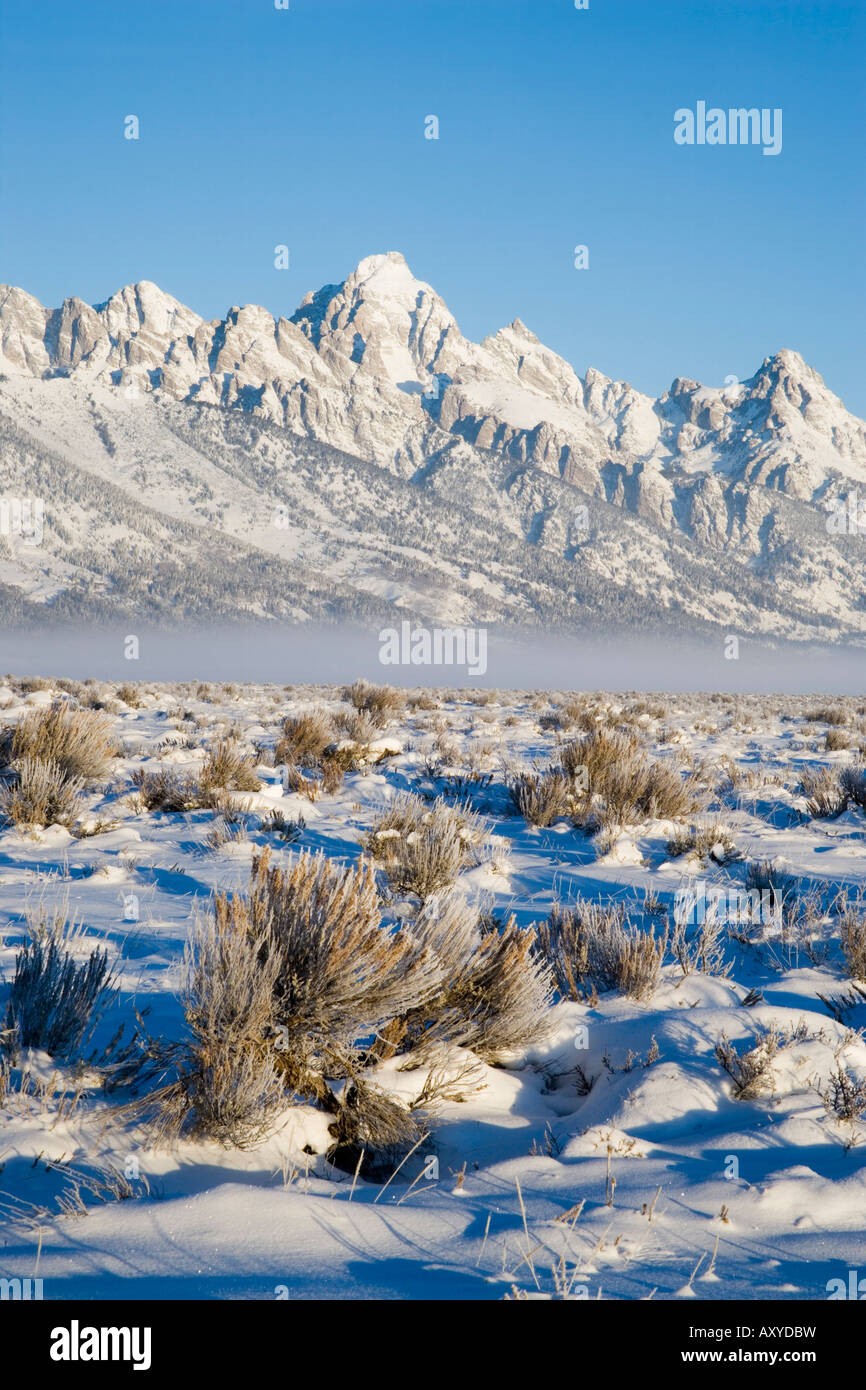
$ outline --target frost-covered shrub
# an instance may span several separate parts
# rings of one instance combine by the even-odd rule
[[[334,745],[321,758],[322,788],[324,793],[330,795],[336,792],[342,785],[346,772],[359,770],[363,761],[363,750],[353,746],[348,748]]]
[[[809,813],[813,818],[833,818],[841,814],[847,807],[847,795],[842,785],[840,770],[819,765],[819,767],[803,767],[800,777],[800,791],[806,799]]]
[[[697,774],[693,773],[684,778],[676,768],[665,762],[654,761],[649,764],[639,806],[640,814],[649,819],[670,819],[691,814],[697,807]]]
[[[789,920],[798,905],[797,890],[799,880],[776,861],[761,860],[749,862],[745,879],[745,889],[750,892],[757,891],[762,894],[769,894],[773,917]]]
[[[303,796],[311,802],[318,800],[323,790],[322,782],[313,775],[303,772],[300,767],[288,763],[283,770],[283,782],[284,790]]]
[[[149,773],[137,768],[133,774],[132,780],[147,811],[184,812],[195,809],[209,808],[213,803],[212,793],[205,791],[192,776],[182,776],[162,768]]]
[[[803,716],[807,721],[817,723],[826,723],[832,726],[844,725],[850,723],[850,715],[844,706],[820,706],[807,711]]]
[[[825,751],[840,751],[850,748],[851,742],[850,735],[843,730],[837,727],[831,727],[827,729],[825,737]]]
[[[848,975],[854,980],[866,980],[866,901],[862,892],[852,901],[845,895],[838,905],[841,942]]]
[[[530,825],[546,827],[570,813],[574,803],[569,778],[562,772],[555,769],[549,769],[543,772],[521,772],[515,775],[509,785],[509,792],[515,809]]]
[[[334,727],[343,738],[362,747],[370,744],[379,736],[380,730],[379,726],[367,711],[352,710],[338,712],[334,719]]]
[[[275,763],[290,763],[305,768],[319,767],[323,753],[335,741],[330,718],[324,710],[314,709],[296,716],[290,716],[283,722],[282,735],[274,749]]]
[[[112,731],[112,721],[107,716],[84,709],[70,710],[63,702],[46,709],[32,712],[22,717],[16,726],[4,732],[2,750],[5,762],[14,764],[25,758],[56,763],[66,776],[97,779],[105,775],[116,752]]]
[[[274,1020],[284,1041],[279,1057],[293,1085],[303,1089],[313,1074],[324,1074],[330,1062],[351,1050],[357,1040],[373,1033],[395,1016],[422,1003],[438,987],[441,973],[437,963],[405,932],[392,932],[382,927],[373,866],[365,862],[351,870],[320,856],[301,855],[288,870],[271,865],[266,853],[255,859],[249,896],[216,897],[217,920],[235,917],[244,922],[275,969]]]
[[[7,1011],[6,1026],[13,1038],[13,1048],[39,1048],[63,1060],[74,1060],[115,993],[106,950],[96,949],[86,962],[79,964],[69,952],[62,949],[55,939],[46,942],[32,941],[18,953]]]
[[[276,962],[262,954],[259,941],[249,930],[246,915],[223,910],[211,918],[196,921],[186,955],[186,981],[183,1004],[192,1039],[178,1067],[178,1079],[158,1094],[157,1136],[169,1139],[187,1131],[231,1147],[244,1148],[259,1142],[270,1131],[275,1113],[285,1102],[285,1089],[266,1040],[273,1027]]]
[[[0,812],[19,828],[59,824],[69,828],[78,814],[79,797],[84,787],[84,778],[66,773],[55,760],[24,756],[16,764],[10,775],[10,780],[0,788]]]
[[[736,847],[732,830],[717,820],[703,825],[694,823],[677,831],[666,843],[666,851],[673,857],[678,857],[688,853],[695,853],[703,861],[711,859],[721,863],[736,855]]]
[[[405,697],[402,692],[389,686],[377,686],[363,679],[358,679],[350,686],[344,688],[341,693],[342,699],[353,705],[359,713],[367,714],[377,729],[383,727],[390,719],[402,714],[405,708]]]
[[[825,1086],[817,1089],[828,1115],[840,1122],[852,1124],[863,1117],[866,1112],[866,1080],[855,1075],[849,1070],[838,1064],[835,1071],[831,1073]]]
[[[131,708],[137,708],[141,707],[141,701],[139,692],[137,687],[129,683],[124,683],[118,687],[116,694],[117,698]]]
[[[546,922],[538,924],[536,928],[538,946],[542,956],[551,968],[557,990],[562,998],[577,1001],[582,1000],[589,973],[589,960],[586,935],[580,914],[556,906]]]
[[[284,813],[278,808],[274,808],[261,821],[261,828],[264,833],[277,835],[284,843],[290,843],[299,838],[307,826],[302,815],[295,820],[286,817]]]
[[[866,811],[866,768],[854,765],[842,769],[840,776],[840,790],[848,802]]]
[[[427,711],[436,710],[440,707],[438,701],[430,691],[422,688],[406,694],[406,705],[410,711]]]
[[[696,971],[704,974],[725,978],[731,973],[732,963],[725,963],[724,948],[727,931],[727,921],[718,901],[710,899],[704,906],[700,921],[695,924],[695,929],[689,934],[689,919],[696,901],[695,897],[687,893],[675,917],[674,927],[671,940],[671,952],[686,976]]]
[[[570,742],[562,749],[561,762],[565,774],[573,779],[580,795],[574,816],[575,824],[588,829],[598,825],[611,826],[657,818],[675,818],[697,810],[697,778],[694,773],[684,779],[678,770],[667,763],[647,760],[633,735],[596,729],[583,739]]]
[[[465,1047],[492,1061],[545,1035],[551,990],[550,971],[532,951],[532,935],[509,923],[482,931],[477,913],[458,895],[445,895],[425,903],[412,923],[396,931],[382,924],[372,864],[347,869],[320,856],[302,855],[286,869],[272,865],[266,852],[255,860],[248,894],[216,894],[212,919],[196,925],[187,960],[188,982],[183,1002],[192,1039],[177,1062],[178,1078],[155,1095],[158,1134],[198,1133],[238,1147],[258,1142],[268,1131],[280,1106],[299,1094],[332,1115],[333,1151],[344,1165],[364,1148],[379,1150],[412,1143],[422,1131],[424,1110],[434,1093],[451,1093],[442,1048]],[[376,1083],[368,1069],[397,1052],[406,1055],[406,1068],[427,1070],[415,1103],[389,1097]]]
[[[220,740],[210,751],[201,772],[201,785],[205,790],[216,788],[256,792],[261,789],[261,785],[254,771],[254,758],[250,755],[244,755],[231,740]]]
[[[36,676],[36,677],[23,678],[18,684],[18,691],[23,694],[40,691],[49,690],[52,688],[52,682],[48,679]]]
[[[732,1080],[734,1099],[752,1100],[773,1089],[774,1082],[772,1064],[779,1050],[781,1040],[774,1025],[764,1031],[757,1032],[752,1046],[739,1053],[723,1032],[715,1051],[716,1058]]]
[[[211,828],[205,838],[205,844],[208,849],[215,853],[227,845],[240,845],[248,842],[247,826],[243,821],[234,824],[221,815],[217,815]]]
[[[533,932],[520,929],[513,920],[482,932],[477,913],[456,894],[447,894],[426,904],[411,930],[414,936],[440,962],[444,985],[432,1000],[406,1017],[406,1047],[426,1049],[442,1044],[465,1046],[487,1062],[495,1062],[508,1053],[541,1040],[546,1034],[554,981],[547,963],[535,953]]]
[[[452,884],[481,838],[480,824],[477,816],[465,808],[450,805],[440,798],[429,806],[411,793],[398,795],[377,820],[363,840],[364,849],[383,865],[393,889],[415,893],[422,899]]]
[[[406,1106],[360,1076],[355,1075],[344,1089],[340,1097],[334,1121],[329,1127],[342,1168],[353,1168],[361,1150],[375,1154],[390,1151],[397,1153],[411,1148],[423,1133],[423,1119]]]
[[[564,697],[558,708],[560,720],[562,727],[578,727],[587,731],[592,730],[596,726],[597,718],[597,705],[586,696],[572,694]]]
[[[249,894],[216,895],[213,918],[197,924],[189,954],[185,1009],[193,1040],[180,1067],[178,1080],[159,1094],[157,1131],[167,1136],[188,1130],[238,1148],[257,1143],[269,1132],[276,1112],[297,1092],[334,1114],[334,1146],[344,1148],[360,1143],[385,1146],[417,1127],[405,1107],[389,1100],[359,1076],[365,1051],[361,1043],[406,1009],[417,1007],[441,987],[441,967],[411,936],[382,928],[371,866],[348,870],[322,857],[300,856],[288,871],[271,865],[266,852],[254,861]],[[340,1095],[328,1085],[331,1078],[350,1079]]]
[[[644,999],[652,994],[657,984],[667,945],[667,930],[658,938],[653,924],[648,931],[629,921],[624,907],[619,904],[602,904],[579,898],[573,903],[555,907],[546,924],[536,935],[542,956],[550,962],[561,993],[570,998],[578,997],[583,984],[589,984],[601,992],[614,989],[634,999]]]
[[[464,970],[453,979],[447,990],[430,1010],[431,1028],[447,1040],[470,1049],[485,1061],[496,1062],[509,1053],[539,1041],[545,1036],[551,999],[551,979],[549,970],[532,952],[532,935],[510,919],[501,929],[485,933]]]

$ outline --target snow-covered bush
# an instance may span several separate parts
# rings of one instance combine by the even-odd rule
[[[689,936],[686,919],[694,900],[687,894],[685,904],[686,912],[675,919],[671,942],[671,952],[677,961],[685,977],[694,972],[725,978],[731,973],[732,965],[725,962],[724,949],[727,932],[725,916],[718,903],[711,900],[707,902],[695,930]]]
[[[719,821],[712,821],[707,824],[693,823],[678,830],[666,841],[666,852],[673,857],[678,857],[688,853],[694,853],[703,861],[711,859],[721,863],[736,856],[736,847],[732,830]]]
[[[840,775],[840,789],[848,801],[861,809],[866,811],[866,767],[853,765],[843,769]]]
[[[863,1117],[866,1112],[866,1080],[855,1075],[851,1071],[840,1064],[830,1075],[825,1086],[816,1088],[822,1099],[827,1113],[841,1123],[852,1124]]]
[[[440,798],[429,806],[413,794],[405,793],[397,796],[377,820],[363,841],[365,851],[382,863],[393,888],[417,894],[422,900],[452,884],[481,838],[480,824],[477,815],[463,807],[450,805]]]
[[[823,723],[833,726],[848,725],[851,721],[851,717],[844,705],[835,705],[833,706],[820,706],[805,710],[803,716],[808,722]]]
[[[161,768],[149,773],[137,768],[133,774],[132,781],[147,811],[181,812],[210,807],[213,800],[212,794],[205,791],[192,776],[181,777],[177,773]]]
[[[582,1000],[589,973],[589,961],[586,935],[582,925],[582,917],[579,913],[557,906],[553,910],[548,920],[536,926],[538,948],[551,969],[557,990],[562,998],[577,1001]]]
[[[213,918],[197,924],[188,956],[185,1013],[194,1039],[179,1067],[178,1080],[158,1094],[157,1134],[166,1137],[189,1130],[237,1148],[257,1143],[269,1132],[276,1112],[296,1093],[322,1104],[334,1117],[334,1146],[350,1146],[360,1142],[384,1147],[417,1128],[407,1109],[385,1098],[355,1074],[364,1062],[357,1040],[374,1033],[396,1014],[434,993],[441,980],[437,964],[410,937],[382,930],[372,869],[346,870],[322,857],[301,856],[288,871],[272,866],[266,852],[254,861],[249,895],[216,895]],[[334,1077],[351,1080],[339,1099],[327,1082]]]
[[[648,931],[629,921],[624,906],[614,903],[606,905],[578,898],[574,903],[556,906],[547,921],[537,932],[538,948],[553,970],[560,993],[569,998],[580,998],[586,984],[601,992],[614,989],[634,999],[647,999],[655,990],[667,945],[667,931],[657,938],[654,924]]]
[[[334,1121],[330,1127],[341,1166],[352,1169],[361,1150],[380,1154],[388,1150],[397,1151],[410,1149],[424,1133],[424,1118],[360,1076],[355,1075],[341,1094]]]
[[[668,763],[660,761],[651,761],[648,766],[639,804],[641,815],[648,819],[671,819],[687,815],[695,811],[699,803],[698,790],[699,774],[692,772],[684,778],[677,769]]]
[[[115,993],[106,950],[97,948],[81,965],[53,939],[47,942],[31,941],[18,953],[7,1011],[6,1028],[11,1035],[13,1053],[22,1048],[39,1048],[63,1060],[73,1060],[79,1056],[81,1048]]]
[[[374,1034],[392,1018],[418,1006],[435,993],[441,982],[440,965],[405,932],[390,932],[381,926],[374,870],[368,863],[349,870],[321,856],[302,855],[286,870],[271,864],[267,852],[254,860],[249,896],[219,894],[215,901],[216,919],[228,932],[231,921],[243,926],[274,973],[272,1020],[280,1035],[278,1062],[289,1085],[307,1094],[322,1095],[321,1080],[335,1064],[343,1069],[358,1040]]]
[[[841,942],[848,974],[854,980],[866,980],[866,895],[862,891],[853,901],[844,896],[838,905]]]
[[[810,815],[815,818],[834,818],[846,809],[848,797],[841,783],[840,769],[823,766],[802,768],[800,779],[800,791],[807,801],[807,807]]]
[[[770,894],[773,913],[780,914],[786,922],[790,922],[802,899],[798,897],[799,880],[786,869],[783,862],[764,860],[749,862],[745,879],[745,890]]]
[[[414,920],[403,931],[408,945],[427,966],[424,995],[414,1006],[407,995],[389,1023],[377,1029],[375,1042],[365,1053],[367,1061],[379,1061],[399,1053],[407,1056],[406,1069],[422,1067],[455,1047],[465,1047],[488,1062],[546,1036],[553,983],[547,966],[532,953],[533,933],[518,929],[513,920],[482,930],[479,914],[458,892],[445,892],[427,900]]]
[[[117,699],[132,708],[141,708],[141,703],[140,695],[137,687],[130,683],[124,683],[117,688],[116,695]]]
[[[697,777],[694,773],[685,778],[670,764],[646,759],[635,736],[598,729],[584,738],[565,745],[561,754],[561,764],[566,775],[573,779],[580,794],[574,815],[575,823],[583,828],[606,827],[658,818],[676,818],[697,810]]]
[[[254,758],[250,755],[244,755],[231,740],[220,740],[209,752],[201,773],[201,786],[205,789],[218,788],[242,791],[259,791],[261,785],[254,771]]]
[[[779,1050],[782,1041],[775,1026],[770,1027],[757,1033],[752,1046],[739,1053],[723,1032],[715,1051],[716,1057],[731,1079],[734,1099],[753,1100],[773,1089],[774,1083],[772,1064]]]
[[[84,779],[65,772],[56,760],[24,756],[16,764],[10,775],[10,779],[0,790],[0,812],[19,828],[59,824],[69,828],[78,814],[79,797],[84,785]]]
[[[71,710],[62,702],[45,709],[32,712],[22,717],[16,725],[4,732],[1,752],[5,762],[14,764],[24,758],[38,759],[43,762],[55,762],[66,776],[97,779],[105,775],[116,752],[112,731],[112,721],[106,715],[83,709]]]
[[[192,1039],[178,1067],[178,1079],[157,1094],[158,1113],[155,1128],[158,1138],[173,1138],[187,1130],[232,1147],[243,1148],[259,1142],[269,1132],[275,1112],[285,1103],[285,1089],[266,1040],[273,1028],[276,960],[264,955],[244,913],[230,911],[223,899],[223,910],[205,919],[196,919],[186,954],[186,984],[182,1000]]]
[[[254,861],[249,894],[216,894],[213,917],[196,925],[187,957],[186,1018],[193,1038],[178,1062],[178,1078],[153,1097],[158,1113],[155,1130],[164,1137],[188,1130],[237,1147],[255,1143],[266,1134],[278,1109],[298,1094],[333,1115],[331,1135],[344,1160],[361,1146],[382,1150],[419,1137],[427,1098],[441,1084],[422,1083],[417,1106],[388,1096],[376,1084],[368,1069],[399,1051],[412,1069],[440,1067],[444,1049],[463,1047],[490,1062],[545,1036],[553,983],[547,965],[532,951],[533,937],[511,922],[482,933],[477,912],[454,894],[425,903],[414,922],[396,932],[382,924],[373,866],[345,868],[321,856],[300,855],[287,869],[272,864],[266,851]]]
[[[334,727],[342,738],[360,746],[366,746],[375,740],[380,732],[380,726],[368,712],[353,709],[348,711],[341,711],[336,714],[334,720]]]
[[[392,718],[402,713],[405,707],[405,698],[402,692],[389,686],[377,686],[363,679],[359,679],[341,691],[342,699],[348,702],[360,713],[367,714],[377,728],[383,727]]]
[[[832,726],[826,730],[825,741],[825,751],[839,751],[849,749],[851,745],[851,741],[850,734],[838,727]]]
[[[290,716],[284,721],[281,737],[274,750],[275,763],[289,763],[305,768],[319,767],[323,752],[335,741],[331,721],[326,711],[316,708],[296,716]]]
[[[423,1011],[410,1018],[409,1039],[423,1050],[439,1042],[465,1047],[487,1062],[496,1063],[512,1052],[542,1040],[547,1032],[553,984],[549,965],[533,951],[533,933],[519,928],[512,917],[503,927],[484,933],[453,972],[448,974],[446,986]],[[448,949],[440,935],[443,949]]]
[[[509,783],[510,796],[516,810],[530,825],[546,827],[570,813],[574,803],[569,779],[561,770],[549,769],[542,772],[518,772]]]

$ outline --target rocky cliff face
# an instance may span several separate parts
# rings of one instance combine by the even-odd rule
[[[840,631],[860,631],[864,608],[861,534],[830,534],[825,507],[835,498],[866,488],[866,426],[850,414],[797,353],[786,349],[766,359],[751,379],[714,389],[680,377],[657,401],[590,368],[583,380],[518,319],[479,344],[466,339],[440,296],[413,276],[401,254],[365,258],[344,282],[307,295],[291,318],[274,318],[261,306],[232,307],[222,320],[206,321],[149,282],[126,287],[98,306],[73,298],[50,310],[19,288],[0,286],[0,402],[8,427],[64,453],[63,411],[86,437],[98,416],[118,455],[131,450],[125,486],[135,478],[143,501],[157,468],[148,451],[166,424],[177,439],[176,405],[221,408],[256,440],[266,430],[317,443],[412,486],[417,504],[434,518],[447,497],[474,514],[507,525],[536,558],[543,553],[564,564],[562,606],[568,610],[570,576],[579,572],[602,584],[628,583],[637,594],[643,586],[629,528],[613,521],[617,515],[645,528],[640,549],[669,571],[667,608],[677,609],[677,594],[692,593],[685,608],[712,623],[750,603],[780,615],[782,627],[798,627],[788,611],[801,611],[807,627],[828,622]],[[712,593],[712,575],[723,560],[743,577],[732,585],[730,608]],[[580,511],[584,500],[595,502],[607,518],[604,541]],[[176,515],[191,521],[196,508],[179,486]],[[686,581],[685,557],[707,576]],[[12,484],[16,460],[5,458],[6,487]],[[746,593],[757,582],[764,586],[760,602]],[[294,455],[291,441],[281,450],[286,468]],[[14,562],[6,580],[17,584]]]

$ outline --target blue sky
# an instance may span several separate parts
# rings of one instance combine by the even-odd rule
[[[680,374],[720,386],[728,375],[747,377],[779,347],[797,348],[853,411],[866,416],[864,357],[864,8],[845,3],[595,0],[578,12],[571,0],[293,0],[284,12],[268,0],[76,0],[75,5],[4,5],[0,22],[0,276],[54,305],[70,293],[98,303],[124,283],[149,278],[209,318],[246,301],[289,315],[307,290],[341,279],[367,253],[396,249],[442,294],[465,333],[478,339],[517,316],[582,372],[590,365],[656,395]],[[720,107],[783,108],[783,149],[776,158],[757,147],[675,146],[673,112],[702,100]],[[127,114],[141,118],[140,141],[122,138]],[[275,270],[273,247],[290,246],[290,270]],[[573,269],[573,247],[589,245],[589,270]],[[424,117],[439,116],[440,140],[424,140]]]

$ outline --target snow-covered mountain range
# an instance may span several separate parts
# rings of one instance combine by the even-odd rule
[[[518,319],[479,344],[466,339],[442,299],[394,252],[365,258],[343,283],[307,295],[291,318],[274,318],[261,306],[232,307],[223,320],[206,321],[148,281],[126,287],[99,306],[72,297],[52,311],[21,289],[0,285],[0,498],[44,500],[42,544],[16,531],[14,507],[0,515],[0,617],[4,624],[69,619],[127,616],[158,621],[219,618],[351,619],[375,623],[398,610],[453,623],[506,622],[563,629],[613,625],[759,633],[792,639],[846,640],[863,634],[866,605],[866,424],[851,415],[796,352],[785,350],[765,359],[752,378],[717,389],[680,377],[657,401],[591,368],[582,379]],[[860,527],[855,512],[827,514],[830,503],[862,494]]]

